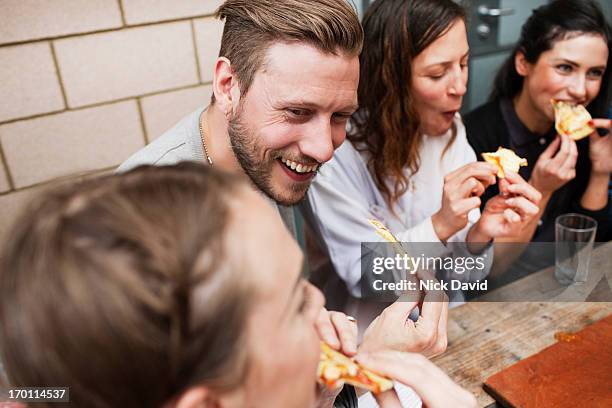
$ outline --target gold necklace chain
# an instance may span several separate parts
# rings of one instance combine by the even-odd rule
[[[204,153],[208,162],[212,167],[213,163],[213,162],[208,152],[208,150],[205,141],[205,133],[203,129],[203,122],[206,118],[207,112],[207,110],[204,110],[201,114],[199,120],[199,129],[201,140],[202,145]],[[208,131],[208,125],[206,122],[206,128]]]

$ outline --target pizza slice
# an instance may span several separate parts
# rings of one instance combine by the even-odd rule
[[[335,350],[325,343],[321,341],[321,355],[317,374],[319,382],[331,389],[336,388],[346,383],[370,391],[375,394],[390,390],[393,386],[393,381],[386,377],[376,374],[362,366],[354,360]]]
[[[497,151],[492,153],[482,153],[483,159],[487,162],[496,165],[498,169],[497,177],[501,178],[505,178],[505,173],[509,171],[516,173],[518,173],[520,166],[528,166],[527,160],[518,156],[514,151],[505,148],[499,147]]]
[[[592,118],[589,112],[583,105],[568,103],[569,102],[551,100],[554,109],[555,117],[555,127],[558,133],[567,136],[576,141],[586,137],[595,131],[595,127],[590,124]]]

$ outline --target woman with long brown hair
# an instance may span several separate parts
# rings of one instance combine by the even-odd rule
[[[496,183],[496,167],[476,160],[475,153],[468,144],[459,111],[466,90],[469,52],[463,8],[451,0],[377,0],[367,11],[363,20],[365,43],[360,59],[359,110],[351,120],[348,139],[336,152],[333,159],[321,171],[309,193],[309,198],[336,270],[354,296],[360,296],[361,262],[360,242],[381,241],[366,221],[371,217],[381,221],[403,242],[437,242],[439,254],[452,253],[455,257],[482,254],[494,238],[517,235],[537,211],[539,193],[516,174],[509,174],[499,183],[506,196],[499,195],[479,213],[480,197],[489,185]],[[462,274],[461,279],[475,280],[486,276],[487,267]]]

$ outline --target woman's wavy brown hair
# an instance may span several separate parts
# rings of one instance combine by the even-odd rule
[[[420,165],[418,151],[422,137],[419,132],[420,121],[414,105],[411,82],[412,74],[411,66],[415,57],[442,35],[446,33],[457,19],[465,19],[465,11],[462,6],[450,0],[376,0],[364,14],[363,25],[365,38],[363,50],[360,56],[360,81],[358,91],[360,109],[352,118],[352,128],[347,136],[355,148],[370,153],[368,166],[380,191],[392,207],[407,189],[409,177],[403,172],[407,166],[412,174],[416,173]],[[387,182],[389,179],[393,181],[392,189]]]

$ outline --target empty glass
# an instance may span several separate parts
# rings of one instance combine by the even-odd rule
[[[597,223],[593,218],[579,214],[571,213],[561,215],[556,218],[555,227],[555,277],[560,284],[565,285],[569,285],[573,283],[580,284],[587,281],[591,255],[597,228]]]

